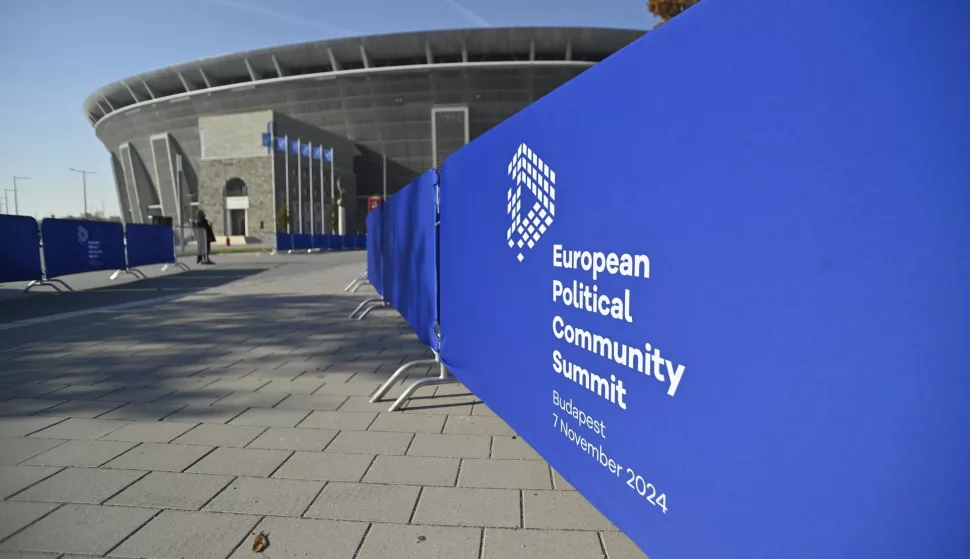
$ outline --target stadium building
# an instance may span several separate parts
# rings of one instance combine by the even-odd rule
[[[122,220],[143,224],[158,216],[170,216],[175,224],[189,222],[198,207],[204,209],[222,243],[227,236],[233,244],[265,242],[275,232],[362,232],[369,197],[391,194],[431,167],[439,167],[447,156],[534,101],[641,36],[644,31],[582,28],[492,28],[411,33],[339,39],[276,47],[204,59],[140,74],[112,83],[91,94],[84,103],[84,112],[110,153]],[[266,147],[267,136],[291,145]],[[333,191],[337,209],[330,213]]]

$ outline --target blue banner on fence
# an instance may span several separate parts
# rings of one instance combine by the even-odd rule
[[[970,243],[970,169],[965,162],[970,143],[970,74],[959,66],[970,57],[970,8],[963,2],[945,2],[929,11],[908,2],[784,1],[704,1],[483,135],[447,159],[442,170],[440,269],[442,356],[449,369],[651,557],[788,558],[910,556],[969,557],[970,461],[966,438],[970,428]]]
[[[276,250],[280,252],[285,251],[293,250],[293,235],[286,233],[276,233]]]
[[[432,168],[383,202],[383,298],[401,313],[417,334],[419,339],[434,351],[438,349],[435,329],[437,322],[437,261],[436,254],[437,192],[438,172]]]
[[[146,265],[172,263],[174,259],[174,237],[172,227],[166,226],[143,224],[129,224],[125,226],[127,258],[128,267],[133,268]]]
[[[9,215],[0,215],[0,283],[9,282],[40,280],[42,275],[37,221],[32,217]]]
[[[308,234],[292,234],[293,244],[293,250],[308,250],[312,248],[313,236]]]
[[[47,277],[52,278],[65,275],[104,270],[122,270],[126,268],[123,225],[120,223],[48,218],[41,222],[44,261]]]
[[[383,297],[383,251],[382,247],[383,241],[383,212],[380,206],[368,213],[366,219],[367,233],[367,265],[368,279],[378,293]]]

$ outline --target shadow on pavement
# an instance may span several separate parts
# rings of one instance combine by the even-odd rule
[[[151,299],[195,292],[233,282],[259,274],[271,269],[270,265],[258,266],[248,265],[244,267],[224,267],[176,273],[78,291],[58,293],[47,287],[41,287],[21,295],[22,289],[0,288],[0,325],[11,322],[122,304],[146,301]]]

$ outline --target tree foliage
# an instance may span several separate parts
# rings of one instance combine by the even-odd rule
[[[701,0],[649,0],[647,3],[648,10],[653,14],[661,19],[659,25],[673,18],[700,1]]]

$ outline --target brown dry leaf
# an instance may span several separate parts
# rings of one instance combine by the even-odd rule
[[[268,538],[265,532],[261,532],[255,536],[252,548],[253,551],[259,553],[265,550],[269,545]]]

